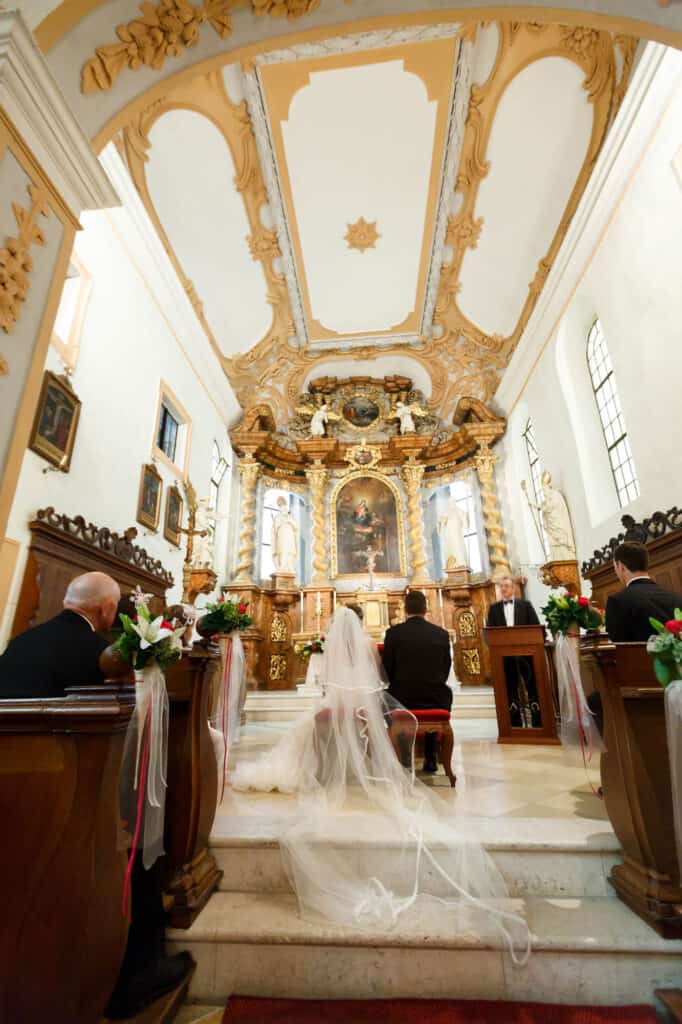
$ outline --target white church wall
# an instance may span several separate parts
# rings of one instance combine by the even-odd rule
[[[613,196],[614,211],[605,233],[582,273],[574,266],[569,269],[579,279],[562,316],[527,379],[507,380],[496,398],[510,425],[499,447],[498,484],[512,563],[521,564],[533,546],[533,529],[519,484],[521,478],[529,479],[529,466],[519,442],[528,416],[532,417],[543,467],[551,472],[555,483],[568,499],[580,562],[622,529],[620,518],[626,512],[638,519],[681,502],[682,450],[677,442],[680,419],[679,383],[682,378],[680,255],[682,248],[682,189],[673,164],[682,139],[682,90],[677,90],[649,144],[643,150],[641,162],[621,197]],[[624,508],[620,508],[594,398],[586,357],[587,334],[596,316],[600,318],[609,349],[640,486],[640,496]],[[540,602],[547,589],[532,582],[531,591]]]
[[[227,431],[233,417],[234,397],[216,359],[209,394],[200,374],[211,360],[202,352],[196,361],[187,338],[173,331],[172,312],[163,307],[150,284],[136,241],[138,237],[124,210],[115,213],[96,213],[83,216],[84,231],[77,236],[75,251],[94,280],[82,330],[80,357],[71,382],[83,405],[69,474],[45,470],[47,463],[31,451],[26,452],[8,526],[8,535],[22,544],[0,635],[0,650],[5,644],[13,619],[24,570],[29,535],[28,524],[40,507],[50,506],[71,516],[78,514],[95,523],[121,532],[131,525],[138,527],[137,542],[172,572],[175,583],[168,596],[174,601],[181,597],[184,542],[179,549],[162,537],[166,491],[175,481],[183,492],[182,481],[166,464],[156,463],[164,482],[158,531],[152,532],[136,522],[141,467],[152,460],[160,382],[167,384],[192,420],[188,472],[198,497],[208,496],[214,438],[230,466],[221,483],[219,511],[230,511],[233,456]],[[220,582],[224,582],[230,531],[221,523],[216,531],[216,563]],[[49,349],[47,368],[59,373],[63,370],[54,348]]]

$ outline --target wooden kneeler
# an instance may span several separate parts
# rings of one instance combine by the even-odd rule
[[[451,767],[454,745],[454,736],[451,725],[451,712],[444,709],[410,709],[406,711],[397,711],[393,713],[389,730],[391,741],[398,757],[400,760],[400,735],[407,735],[411,738],[413,730],[413,719],[417,720],[417,736],[422,736],[428,733],[438,733],[441,738],[438,751],[438,758],[443,767],[452,787],[456,787],[456,778]]]

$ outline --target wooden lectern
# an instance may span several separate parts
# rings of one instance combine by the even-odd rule
[[[485,637],[490,651],[491,669],[495,697],[499,743],[558,744],[555,713],[551,691],[545,651],[545,633],[542,625],[507,627],[489,627],[485,629]],[[520,678],[529,676],[528,668],[532,666],[532,684],[538,693],[529,693],[533,707],[533,723],[527,718],[524,724],[513,724],[509,705],[515,702],[517,692],[509,692],[514,688],[513,677],[515,668],[520,665],[524,668]]]

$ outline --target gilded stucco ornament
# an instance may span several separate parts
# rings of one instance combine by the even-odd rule
[[[267,15],[275,17],[285,17],[290,20],[295,20],[319,8],[320,0],[251,0],[254,13],[258,15]]]
[[[0,250],[0,327],[7,333],[11,333],[17,325],[30,285],[30,275],[33,268],[33,262],[30,250],[32,245],[46,245],[46,240],[38,219],[50,215],[46,192],[31,183],[28,188],[32,206],[28,209],[15,202],[12,207],[18,228],[17,234],[6,238],[4,246]]]
[[[343,239],[347,242],[348,248],[357,250],[363,253],[370,248],[375,248],[377,240],[381,237],[380,233],[376,230],[376,221],[372,222],[365,221],[364,217],[360,217],[354,224],[347,224],[347,231]]]
[[[185,0],[162,0],[158,4],[140,3],[141,16],[115,28],[119,42],[97,47],[94,56],[82,66],[81,89],[84,94],[110,90],[123,69],[137,70],[144,66],[157,70],[163,67],[166,57],[177,57],[186,49],[198,44],[201,25],[207,21],[222,38],[228,37],[232,30],[232,21],[229,12],[234,5],[230,0],[206,0],[202,4],[194,5]]]

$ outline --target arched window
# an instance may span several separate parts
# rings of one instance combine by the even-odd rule
[[[211,467],[211,471],[209,487],[209,503],[211,510],[217,510],[218,506],[221,484],[228,465],[227,461],[221,454],[219,444],[214,440],[212,448]]]
[[[523,435],[529,465],[534,503],[537,506],[542,506],[544,499],[544,494],[542,482],[542,467],[534,431],[532,420],[528,418]],[[543,514],[539,511],[538,516],[540,527],[540,538],[546,559],[549,558],[550,552],[549,543],[545,528]]]
[[[639,496],[640,490],[612,366],[609,351],[600,320],[596,318],[588,334],[587,347],[587,361],[597,406],[620,506],[624,507]]]

